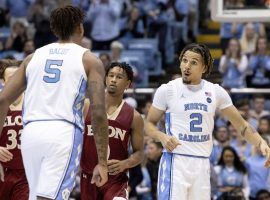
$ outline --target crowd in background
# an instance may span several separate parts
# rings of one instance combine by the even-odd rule
[[[111,61],[130,61],[122,56],[123,52],[128,49],[131,39],[154,39],[157,43],[157,50],[160,54],[162,71],[160,73],[170,72],[170,68],[179,64],[178,58],[180,50],[186,43],[193,42],[201,30],[206,28],[206,24],[209,20],[209,0],[203,0],[69,0],[0,0],[0,58],[10,58],[21,60],[35,51],[35,49],[57,40],[50,30],[49,17],[50,13],[53,9],[62,5],[71,4],[81,7],[85,12],[85,31],[82,46],[91,50],[99,56],[106,68]],[[212,166],[211,174],[212,192],[213,199],[222,199],[243,196],[248,197],[252,200],[260,200],[262,195],[270,198],[270,170],[262,166],[265,160],[258,149],[254,149],[237,134],[233,126],[217,112],[216,117],[216,126],[214,132],[214,146],[210,159]],[[269,25],[261,23],[233,23],[221,23],[220,34],[221,41],[220,48],[224,51],[217,66],[222,78],[221,85],[226,89],[250,87],[255,88],[270,88],[270,52],[268,40],[270,39]],[[156,199],[156,191],[159,161],[162,153],[162,145],[145,136],[145,159],[141,165],[130,170],[130,199],[152,200]],[[251,123],[266,140],[270,141],[270,111],[269,96],[257,95],[231,95],[235,104],[245,119]],[[140,103],[135,97],[128,97],[127,102],[146,116],[151,104],[151,99],[144,99]],[[140,82],[148,73],[143,74],[139,66],[134,65],[135,81]],[[228,8],[234,4],[240,7],[245,4],[243,0],[227,1]],[[79,194],[78,186],[73,193],[73,199]],[[164,122],[160,122],[159,126],[161,130],[165,131]],[[152,65],[148,62],[143,64]]]

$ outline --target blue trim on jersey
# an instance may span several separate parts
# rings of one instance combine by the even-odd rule
[[[163,153],[162,157],[161,157],[159,169],[158,188],[158,200],[163,200],[172,198],[171,197],[172,179],[173,172],[172,167],[173,154],[171,153]]]
[[[170,113],[168,112],[166,113],[165,114],[165,123],[166,127],[165,125],[166,129],[166,133],[172,136],[171,129],[170,131],[171,125],[171,120]]]
[[[75,99],[73,104],[73,108],[74,122],[77,126],[81,128],[81,130],[84,130],[84,125],[83,112],[82,110],[85,96],[85,92],[87,87],[87,82],[84,78],[83,76],[82,76],[79,82],[78,88],[78,92]]]
[[[172,154],[183,156],[188,157],[198,158],[209,159],[210,157],[203,156],[199,156],[187,154],[182,154],[173,152]],[[166,153],[170,153],[164,150],[163,153],[163,154]]]
[[[72,150],[71,150],[69,159],[65,168],[63,176],[60,181],[55,195],[54,194],[54,199],[57,200],[68,199],[69,194],[71,193],[75,185],[75,179],[79,169],[80,160],[82,148],[83,135],[81,130],[77,127],[74,127],[75,129],[73,136],[73,145]],[[64,198],[65,194],[68,197]]]
[[[63,119],[38,119],[40,120],[35,120],[27,121],[25,124],[24,122],[24,126],[32,122],[47,121],[59,121],[66,122],[75,126],[79,128],[80,129],[82,128],[80,127],[76,124],[67,120]]]

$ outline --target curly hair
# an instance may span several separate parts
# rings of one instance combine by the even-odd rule
[[[50,18],[50,27],[54,34],[62,40],[67,40],[71,37],[75,30],[77,26],[78,26],[83,23],[84,15],[83,11],[80,8],[69,5],[68,6],[56,8],[56,9],[52,11]]]
[[[123,69],[125,72],[127,76],[128,80],[130,80],[132,83],[133,79],[133,72],[132,68],[128,63],[124,62],[112,62],[108,68],[107,67],[106,73],[106,77],[107,77],[110,70],[115,67],[119,67]]]
[[[203,60],[205,67],[206,65],[206,70],[205,72],[206,76],[210,75],[211,72],[213,68],[213,63],[214,61],[212,57],[209,49],[206,45],[202,44],[191,43],[191,44],[186,45],[180,54],[179,61],[180,59],[180,63],[181,62],[184,55],[186,51],[192,51],[192,52],[200,54]]]
[[[10,67],[19,67],[22,62],[23,61],[19,61],[10,59],[4,59],[0,60],[0,78],[3,79],[4,77],[5,70]]]

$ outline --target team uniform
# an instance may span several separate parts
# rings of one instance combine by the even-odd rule
[[[210,168],[209,159],[212,149],[212,133],[214,126],[214,117],[216,109],[223,109],[232,105],[231,99],[225,90],[218,85],[204,80],[198,85],[184,85],[181,77],[159,87],[155,94],[153,102],[153,106],[160,110],[166,111],[165,115],[166,127],[166,134],[174,136],[182,143],[176,147],[172,153],[164,151],[163,155],[160,162],[158,190],[158,198],[163,200],[167,199],[196,200],[210,200]]]
[[[36,50],[26,69],[27,88],[25,92],[23,117],[24,129],[21,144],[22,154],[30,190],[30,200],[34,199],[38,196],[53,199],[68,199],[70,193],[74,187],[76,174],[79,166],[82,146],[84,123],[82,112],[83,103],[87,86],[87,78],[82,61],[83,54],[88,50],[73,43],[52,43]]]
[[[0,199],[7,200],[28,200],[29,194],[28,184],[25,173],[21,154],[20,145],[20,138],[23,126],[22,119],[22,111],[13,111],[9,110],[7,114],[1,136],[0,141],[0,146],[5,147],[13,154],[13,159],[7,162],[0,162],[4,170],[4,182],[0,181]]]
[[[128,180],[127,171],[122,172],[116,175],[109,175],[108,180],[106,184],[99,188],[95,184],[91,184],[91,180],[94,167],[98,164],[97,152],[92,131],[91,124],[90,109],[86,118],[84,140],[81,163],[82,174],[81,177],[81,200],[98,200],[96,199],[104,200],[121,200],[128,199],[128,193],[127,189],[128,185]],[[128,158],[128,149],[131,132],[131,127],[134,113],[134,109],[128,105],[124,100],[121,104],[117,109],[112,115],[108,115],[109,133],[109,140],[108,159],[124,160]]]

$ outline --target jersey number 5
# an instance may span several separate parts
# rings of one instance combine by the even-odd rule
[[[190,119],[192,119],[192,121],[190,121],[190,132],[202,132],[202,126],[201,128],[202,122],[202,114],[198,113],[193,113],[190,115]]]
[[[47,83],[55,83],[59,81],[60,80],[60,76],[61,72],[59,68],[57,67],[61,67],[63,62],[63,60],[47,60],[46,63],[45,68],[45,72],[48,74],[43,76],[43,80]]]

